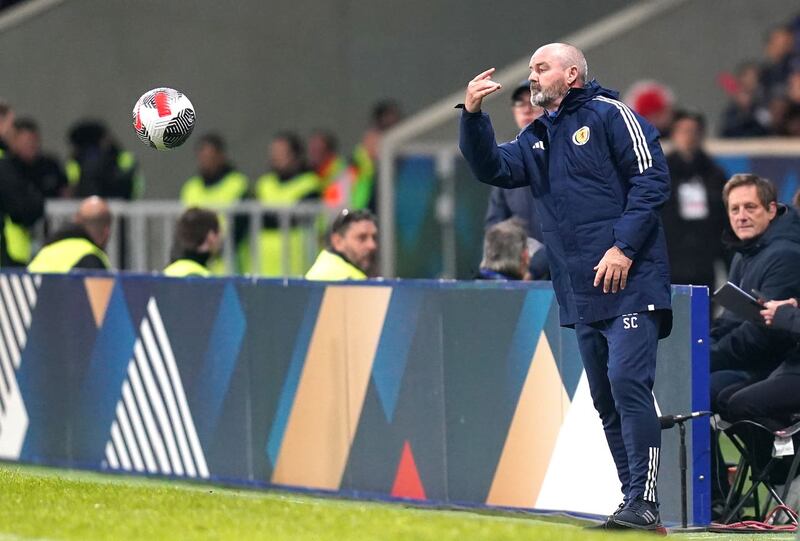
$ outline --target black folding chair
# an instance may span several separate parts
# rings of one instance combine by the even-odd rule
[[[794,424],[782,429],[775,431],[755,421],[745,420],[730,423],[718,417],[712,419],[713,426],[727,435],[741,455],[733,482],[728,493],[722,513],[722,524],[729,524],[745,505],[747,501],[752,501],[755,512],[755,519],[763,521],[769,510],[771,500],[775,499],[775,505],[784,506],[792,483],[800,467],[800,451],[794,449],[792,462],[782,490],[779,494],[775,485],[771,480],[771,473],[783,460],[785,456],[772,456],[765,465],[761,466],[756,458],[754,449],[745,440],[744,434],[761,432],[766,436],[771,436],[773,440],[791,438],[800,432],[800,414],[796,414],[790,419]],[[763,486],[768,492],[769,496],[762,506],[759,501],[758,486]],[[745,491],[745,484],[749,477],[753,484]]]

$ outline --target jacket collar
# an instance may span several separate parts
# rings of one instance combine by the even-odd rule
[[[602,87],[594,78],[582,87],[574,87],[569,89],[566,95],[563,99],[554,117],[551,117],[547,112],[535,120],[540,121],[553,123],[557,122],[564,112],[571,113],[583,106],[586,103],[598,96],[603,96],[618,100],[619,92]]]

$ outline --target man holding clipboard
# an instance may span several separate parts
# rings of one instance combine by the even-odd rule
[[[715,294],[715,300],[726,309],[712,325],[710,355],[712,409],[730,421],[742,418],[759,418],[772,424],[779,423],[782,413],[800,404],[788,403],[797,400],[800,378],[800,362],[790,362],[796,353],[796,340],[787,332],[767,327],[761,315],[763,301],[800,297],[800,218],[794,210],[778,204],[776,190],[769,180],[750,174],[733,175],[724,187],[723,197],[731,228],[723,237],[735,252],[728,283]],[[715,499],[724,496],[725,475],[720,475],[719,482],[711,483]],[[795,386],[793,392],[783,390],[786,384]]]

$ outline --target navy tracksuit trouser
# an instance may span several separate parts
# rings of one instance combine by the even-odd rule
[[[617,317],[590,324],[576,324],[575,330],[593,402],[601,418],[605,434],[622,486],[625,501],[639,497],[652,502],[658,502],[656,486],[660,455],[661,432],[652,392],[655,378],[659,323],[659,312],[641,312]]]

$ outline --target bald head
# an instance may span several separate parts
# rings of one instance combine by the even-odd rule
[[[534,54],[532,60],[538,55],[545,55],[556,60],[562,69],[568,70],[574,66],[577,74],[576,86],[582,86],[588,79],[588,64],[582,51],[573,45],[565,43],[552,43],[540,47]]]
[[[571,45],[563,43],[552,43],[543,46],[536,50],[531,58],[529,67],[531,71],[529,78],[531,85],[532,103],[552,111],[556,110],[569,89],[575,87],[583,87],[588,77],[588,67],[583,53],[577,48]]]
[[[89,234],[95,244],[104,249],[110,236],[112,217],[110,209],[107,203],[101,198],[96,196],[92,196],[82,201],[75,217],[75,222],[83,226]]]

